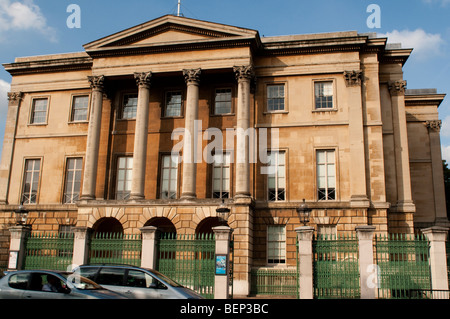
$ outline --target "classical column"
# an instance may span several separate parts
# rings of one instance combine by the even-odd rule
[[[355,207],[363,207],[367,208],[369,205],[366,183],[365,146],[363,119],[362,94],[361,87],[363,76],[362,71],[357,70],[355,71],[348,71],[344,72],[344,77],[347,87],[350,92],[349,105],[349,124],[350,152],[351,164],[350,177],[351,205]]]
[[[183,168],[182,191],[181,198],[185,199],[196,198],[196,162],[195,158],[197,134],[195,122],[198,116],[199,88],[201,69],[191,69],[189,70],[183,70],[183,74],[187,85],[186,108],[185,115],[185,130],[183,152]]]
[[[435,211],[435,224],[437,225],[442,224],[442,226],[448,226],[449,222],[447,216],[445,193],[444,179],[441,150],[440,131],[442,124],[441,120],[434,120],[432,121],[427,121],[426,125],[428,129],[430,144],[430,148],[432,169],[433,191],[434,195]]]
[[[149,108],[150,84],[152,73],[148,72],[146,73],[135,73],[135,77],[138,87],[138,99],[136,119],[133,161],[132,182],[130,199],[145,199],[145,178],[147,151],[148,129]]]
[[[405,106],[405,97],[406,81],[402,80],[389,82],[389,88],[391,96],[392,111],[393,117],[393,127],[394,135],[395,153],[396,173],[398,193],[396,206],[397,212],[415,212],[415,207],[412,198],[409,157],[409,151],[407,133],[407,126]]]
[[[250,197],[250,181],[249,134],[248,130],[250,127],[250,96],[251,82],[255,75],[253,66],[238,66],[233,68],[238,82],[238,94],[237,113],[236,152],[236,197]]]
[[[10,180],[11,168],[14,150],[16,130],[18,117],[19,113],[20,105],[23,95],[21,92],[9,92],[8,95],[8,99],[9,101],[5,127],[3,147],[0,165],[0,204],[8,204],[8,197]]]
[[[104,76],[89,76],[88,79],[90,83],[92,92],[91,100],[90,115],[86,149],[84,174],[82,194],[81,199],[88,200],[95,199],[96,184],[99,150],[100,138],[103,97],[104,83]]]

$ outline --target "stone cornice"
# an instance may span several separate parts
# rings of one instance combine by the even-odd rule
[[[137,46],[136,45],[108,47],[85,50],[92,58],[99,58],[120,56],[133,55],[153,54],[201,50],[226,48],[245,47],[251,47],[254,51],[258,45],[254,38],[230,37],[231,38],[219,38],[204,40],[185,42],[187,41],[168,43],[148,44]]]
[[[64,58],[55,59],[50,58],[46,60],[42,59],[34,61],[19,62],[9,63],[3,64],[4,68],[12,75],[18,75],[38,73],[58,72],[62,72],[84,70],[90,70],[93,64],[93,60],[88,56],[84,57]]]

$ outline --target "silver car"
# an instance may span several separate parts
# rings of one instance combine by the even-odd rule
[[[205,299],[194,291],[179,284],[162,274],[154,270],[139,267],[119,265],[83,265],[73,270],[84,277],[88,278],[106,288],[117,292],[131,299]]]
[[[88,279],[81,277],[77,274],[69,272],[65,272],[41,270],[24,270],[10,272],[0,279],[0,299],[126,299],[125,297],[115,292],[106,289]]]

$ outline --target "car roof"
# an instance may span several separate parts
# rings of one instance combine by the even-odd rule
[[[81,265],[73,269],[79,268],[96,267],[105,267],[118,268],[137,269],[142,269],[146,270],[151,271],[153,272],[154,270],[150,268],[141,267],[133,265],[123,264],[111,264],[106,263],[102,264],[89,264]]]

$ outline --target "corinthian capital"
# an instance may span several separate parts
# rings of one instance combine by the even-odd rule
[[[236,76],[237,81],[245,79],[248,80],[253,80],[255,76],[254,68],[253,65],[250,65],[246,66],[237,66],[233,67],[233,70]]]
[[[152,76],[152,72],[146,72],[142,73],[136,73],[135,72],[134,77],[138,86],[143,86],[148,88],[150,85]]]
[[[354,70],[352,71],[346,71],[344,72],[344,76],[347,87],[356,86],[357,86],[361,85],[363,77],[363,72],[360,70]]]
[[[390,95],[404,95],[406,90],[407,82],[403,80],[400,80],[396,81],[392,81],[388,83],[390,93],[392,94]]]
[[[440,130],[442,126],[442,121],[440,120],[431,120],[426,122],[426,125],[429,130],[434,130],[432,131],[440,132]]]
[[[186,83],[189,84],[198,84],[200,81],[201,69],[199,68],[197,69],[187,69],[183,70],[183,74],[185,78]]]
[[[95,89],[98,90],[103,91],[104,87],[104,82],[105,78],[102,74],[101,76],[88,76],[88,80],[90,83],[91,89]]]
[[[23,93],[21,92],[9,92],[7,93],[8,99],[9,101],[14,102],[21,100],[23,96]]]

